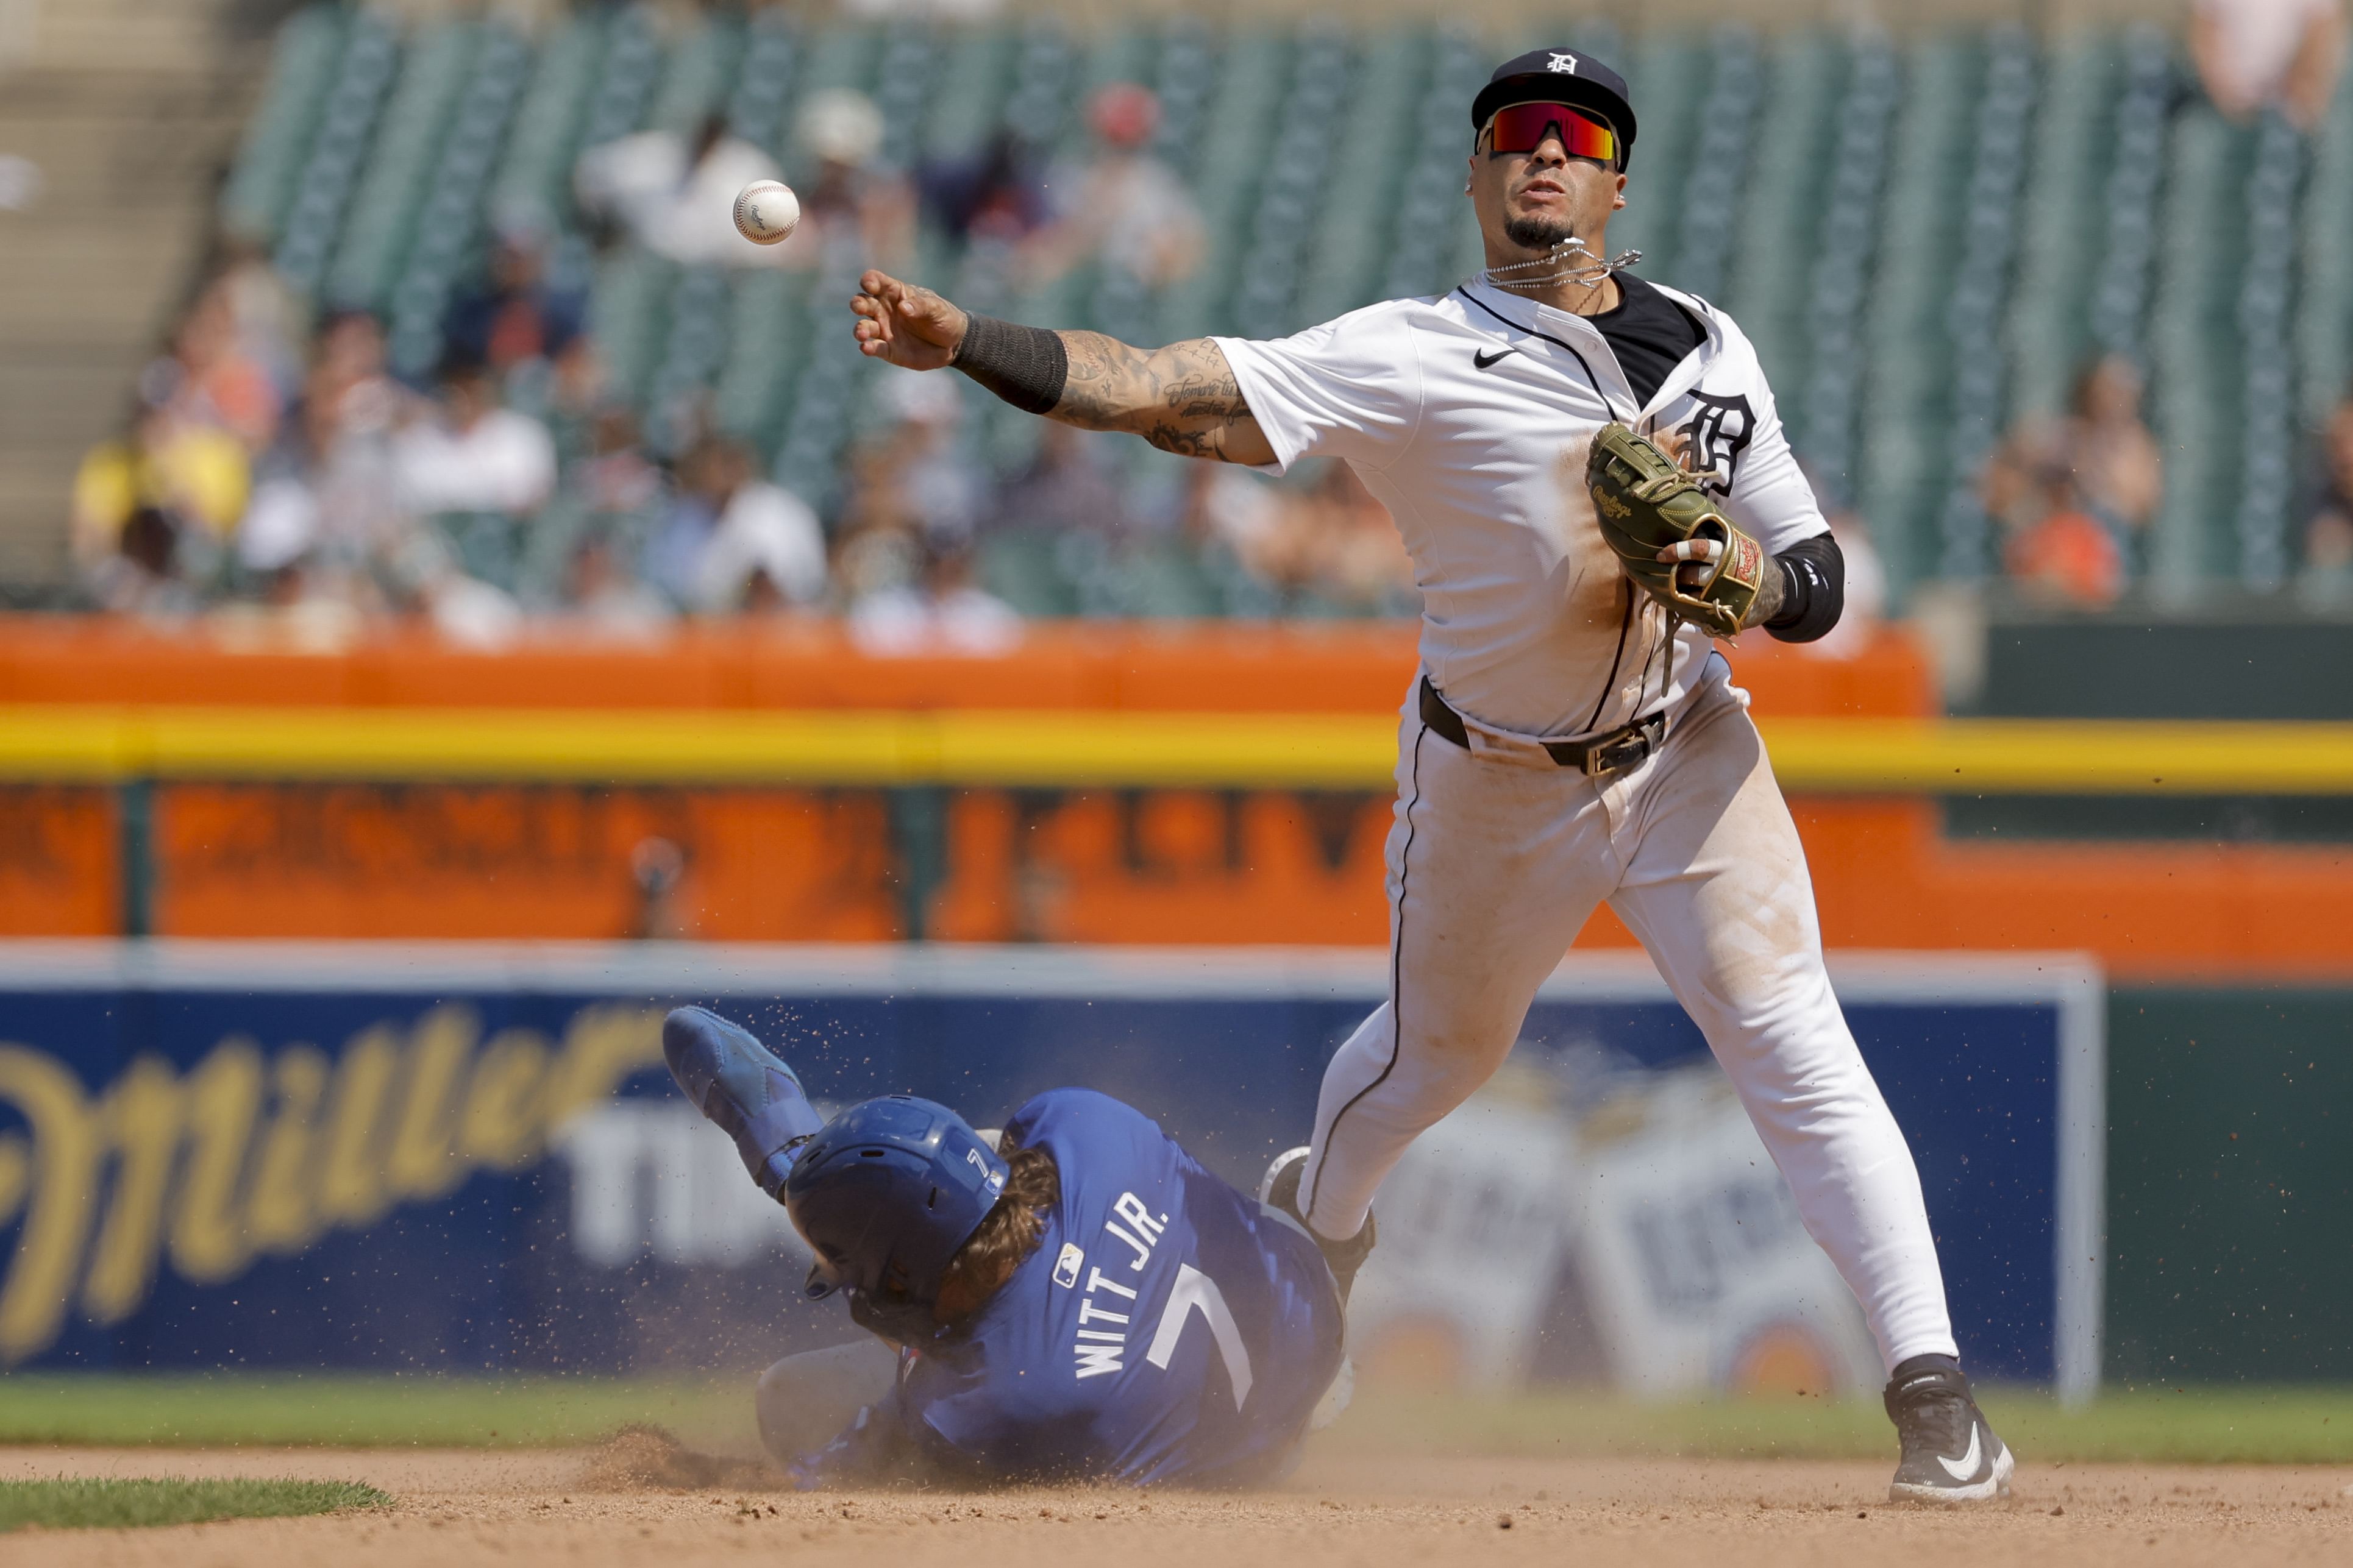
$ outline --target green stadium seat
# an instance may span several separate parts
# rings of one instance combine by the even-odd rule
[[[605,48],[607,14],[583,8],[572,12],[555,25],[537,52],[529,85],[518,108],[488,197],[493,213],[557,225],[572,212],[571,175]]]
[[[408,47],[396,84],[385,107],[325,283],[326,300],[336,307],[380,309],[391,286],[401,241],[411,226],[439,142],[446,131],[480,34],[476,23],[459,22],[427,27]]]
[[[1846,72],[1843,52],[1819,32],[1809,29],[1781,35],[1768,52],[1758,123],[1772,129],[1757,138],[1741,193],[1736,245],[1725,271],[1725,302],[1755,345],[1772,385],[1795,388],[1811,368],[1805,311],[1820,226],[1835,111]]]
[[[227,229],[267,242],[276,238],[305,161],[311,133],[320,119],[344,42],[347,14],[340,6],[322,4],[305,6],[290,17],[280,29],[259,105],[248,123],[222,197],[221,216]]]
[[[2090,352],[2090,292],[2102,236],[2102,187],[2107,174],[2107,151],[2121,85],[2122,54],[2111,34],[2078,34],[2063,38],[2049,53],[2033,128],[2031,165],[2021,216],[2021,247],[2003,342],[2012,374],[2008,404],[2013,415],[2051,415],[2065,407],[2074,376]]]
[[[2341,80],[2328,116],[2314,141],[2312,163],[2306,180],[2300,234],[2302,286],[2298,298],[2295,337],[2298,352],[2297,409],[2302,428],[2317,431],[2337,403],[2353,391],[2353,79]]]
[[[291,287],[306,296],[317,292],[332,251],[385,94],[399,66],[400,47],[391,22],[373,10],[358,13],[344,34],[343,47],[324,96],[324,103],[279,231],[274,261]]]
[[[1934,521],[1945,494],[1943,426],[1950,353],[1942,321],[1960,239],[1957,205],[1950,197],[1966,177],[1968,135],[1978,79],[1976,50],[1958,39],[1932,37],[1907,50],[1905,90],[1897,110],[1882,214],[1876,274],[1867,309],[1865,374],[1856,482],[1860,504],[1897,595],[1935,570],[1939,546]]]
[[[1766,89],[1765,70],[1757,37],[1746,27],[1728,25],[1717,28],[1711,43],[1705,111],[1701,123],[1691,172],[1681,195],[1673,248],[1676,270],[1672,281],[1688,291],[1720,302],[1732,278],[1741,201],[1754,149],[1761,142],[1753,129]]]
[[[1014,530],[989,534],[979,543],[976,563],[979,585],[1029,618],[1063,617],[1080,613],[1080,594],[1077,585],[1065,574],[1058,557],[1059,540],[1052,535],[1031,531]]]
[[[2148,331],[2152,374],[2149,419],[2167,458],[2165,496],[2150,531],[2147,567],[2151,590],[2162,602],[2189,603],[2206,581],[2232,570],[2231,512],[2224,489],[2232,479],[2211,433],[2237,429],[2233,360],[2213,329],[2233,320],[2234,268],[2230,247],[2159,247]],[[2248,136],[2201,103],[2178,112],[2168,142],[2160,234],[2204,229],[2233,206],[2232,189],[2242,168]]]
[[[647,115],[647,127],[690,136],[707,116],[723,109],[728,99],[746,47],[745,27],[742,13],[715,8],[696,12],[697,21],[670,47]]]

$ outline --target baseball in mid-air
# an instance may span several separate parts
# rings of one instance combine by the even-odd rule
[[[786,184],[774,180],[760,180],[746,185],[734,202],[733,219],[736,226],[745,238],[763,245],[777,244],[791,235],[800,220],[801,207],[796,193]]]

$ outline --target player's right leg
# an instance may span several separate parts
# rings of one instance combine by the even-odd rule
[[[1323,1237],[1356,1237],[1366,1222],[1376,1189],[1415,1138],[1461,1103],[1493,1074],[1514,1045],[1535,993],[1619,874],[1603,809],[1592,780],[1543,758],[1532,764],[1475,755],[1426,728],[1410,704],[1400,733],[1399,798],[1388,851],[1391,931],[1390,994],[1337,1052],[1324,1078],[1313,1143],[1300,1176],[1300,1215]]]
[[[763,1446],[779,1465],[788,1465],[821,1449],[849,1426],[860,1410],[885,1397],[895,1384],[898,1352],[879,1339],[863,1335],[854,1342],[786,1357],[773,1363],[759,1378],[755,1393],[755,1412]]]
[[[663,1026],[664,1054],[672,1076],[690,1101],[732,1137],[754,1181],[778,1202],[791,1164],[788,1151],[821,1128],[824,1121],[807,1099],[792,1070],[746,1029],[702,1006],[684,1006],[670,1013]]]

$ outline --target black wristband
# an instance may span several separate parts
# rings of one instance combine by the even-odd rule
[[[1017,324],[978,313],[968,313],[966,330],[950,362],[953,366],[1012,405],[1033,414],[1047,414],[1058,404],[1068,380],[1068,353],[1060,337],[1055,331]]]
[[[1842,553],[1831,533],[1824,532],[1800,541],[1776,555],[1773,562],[1783,573],[1784,596],[1779,611],[1765,625],[1768,635],[1780,641],[1795,643],[1816,641],[1833,628],[1842,615],[1845,572]]]

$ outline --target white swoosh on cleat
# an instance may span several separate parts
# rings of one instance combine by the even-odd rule
[[[1963,1456],[1957,1460],[1947,1458],[1940,1455],[1936,1456],[1937,1462],[1956,1481],[1964,1481],[1973,1475],[1979,1466],[1981,1452],[1979,1427],[1972,1421],[1969,1443]]]

